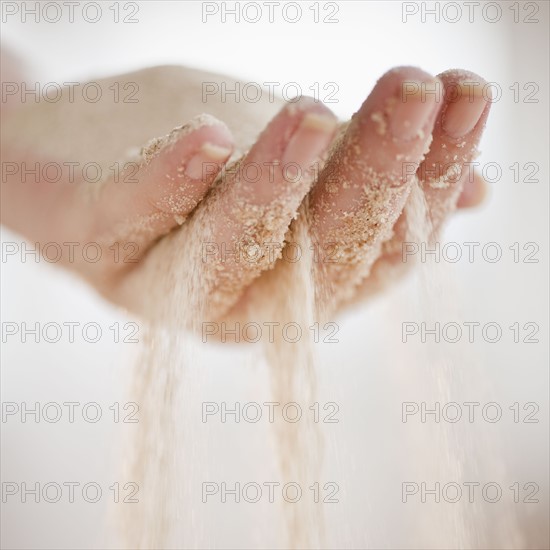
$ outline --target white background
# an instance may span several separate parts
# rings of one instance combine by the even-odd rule
[[[437,268],[438,282],[423,292],[411,281],[341,319],[340,344],[323,347],[321,400],[341,403],[340,424],[324,433],[329,446],[326,478],[340,481],[343,501],[327,513],[328,544],[334,547],[374,548],[455,547],[457,534],[438,526],[439,519],[453,514],[451,506],[402,505],[399,485],[403,479],[430,479],[431,462],[440,460],[429,434],[417,425],[417,432],[400,422],[401,400],[422,400],[429,375],[424,347],[401,344],[401,321],[423,318],[421,312],[434,307],[440,320],[495,321],[504,327],[529,321],[540,324],[539,344],[514,344],[509,337],[494,346],[481,342],[459,348],[441,347],[431,351],[454,371],[450,401],[497,401],[505,408],[515,402],[537,402],[539,424],[477,423],[461,428],[465,452],[473,452],[477,473],[467,472],[472,481],[498,480],[503,485],[534,480],[540,487],[540,505],[516,505],[510,523],[502,509],[482,504],[466,546],[482,549],[492,520],[499,534],[492,547],[538,547],[548,541],[548,273],[548,3],[537,1],[539,24],[516,23],[509,2],[492,2],[503,10],[501,20],[491,23],[483,15],[480,2],[470,23],[465,5],[459,23],[446,22],[444,16],[455,17],[450,7],[438,23],[429,14],[423,22],[419,11],[424,3],[378,2],[336,2],[338,24],[313,23],[312,2],[302,2],[302,18],[294,24],[286,22],[277,8],[275,23],[267,22],[267,10],[258,24],[213,16],[203,23],[200,2],[139,2],[138,24],[113,24],[108,16],[95,24],[86,23],[77,15],[75,24],[22,21],[15,16],[2,23],[2,41],[24,56],[37,80],[61,82],[97,78],[157,64],[182,64],[254,81],[298,82],[306,95],[312,83],[338,83],[337,102],[328,106],[344,119],[357,109],[379,76],[394,65],[416,65],[434,74],[455,66],[471,70],[502,88],[502,99],[494,103],[481,148],[480,164],[495,162],[504,168],[502,177],[492,185],[484,206],[456,215],[446,227],[447,241],[499,242],[506,256],[498,263],[462,261]],[[23,344],[14,338],[2,346],[3,401],[98,401],[106,408],[115,401],[123,402],[131,345],[116,345],[106,339],[97,344]],[[105,480],[105,487],[116,478],[113,445],[128,427],[107,421],[96,424],[19,424],[11,421],[2,424],[2,480]],[[50,265],[11,261],[2,265],[2,321],[97,321],[104,327],[127,318],[70,275]],[[15,499],[2,507],[2,545],[7,548],[85,548],[103,545],[103,505],[23,505]],[[280,543],[274,508],[204,507],[197,496],[197,527],[186,543],[200,547],[272,547]],[[270,455],[267,426],[240,426],[234,430],[223,425],[197,436],[200,460],[212,478],[229,480],[247,476],[262,480],[263,463]],[[264,368],[242,351],[210,350],[203,369],[190,382],[197,396],[188,413],[198,420],[201,400],[261,401],[268,396]],[[538,243],[538,264],[513,263],[508,247],[517,241]],[[514,183],[509,165],[537,162],[539,183]],[[515,102],[510,86],[534,82],[539,87],[537,104]],[[420,9],[403,23],[404,4]],[[3,241],[18,239],[3,227]],[[103,2],[105,14],[113,2]]]

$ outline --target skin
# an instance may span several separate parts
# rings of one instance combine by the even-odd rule
[[[121,186],[112,177],[99,186],[92,201],[81,186],[61,181],[36,185],[22,184],[15,175],[2,180],[2,222],[33,242],[99,242],[106,251],[113,246],[137,245],[137,264],[114,263],[108,253],[98,264],[78,262],[69,265],[111,300],[128,305],[128,296],[152,283],[149,275],[162,254],[177,254],[175,234],[197,235],[199,228],[208,227],[208,237],[219,246],[248,239],[259,232],[262,238],[284,244],[285,234],[301,204],[307,213],[311,240],[323,250],[327,243],[359,247],[360,254],[352,258],[344,255],[338,263],[317,265],[317,284],[330,289],[331,302],[323,305],[330,313],[381,289],[383,280],[394,280],[393,273],[407,268],[400,259],[400,244],[407,239],[407,220],[404,211],[413,183],[418,180],[426,201],[429,218],[434,236],[454,209],[478,206],[485,194],[485,184],[480,177],[464,173],[446,188],[431,185],[438,167],[445,165],[459,152],[459,165],[474,158],[491,103],[477,96],[461,105],[454,118],[449,114],[457,99],[444,92],[438,98],[403,96],[406,84],[439,85],[442,91],[454,90],[464,82],[485,83],[480,77],[465,71],[450,71],[434,77],[415,67],[400,67],[383,75],[338,140],[338,121],[326,106],[307,98],[281,108],[240,161],[240,168],[276,162],[274,171],[254,183],[229,172],[220,185],[214,183],[233,152],[235,144],[230,128],[214,120],[192,131],[178,133],[168,144],[161,144],[152,160],[133,174],[139,185]],[[254,264],[226,261],[215,285],[205,285],[206,319],[237,318],[247,306],[254,289],[262,289],[261,279],[277,262],[265,259]],[[2,140],[2,158],[17,162],[47,158],[39,151],[28,152]],[[369,208],[367,190],[378,188],[381,179],[393,182],[389,189],[381,190],[382,208],[364,218]],[[301,166],[302,176],[290,183],[277,162]],[[10,103],[3,105],[2,116],[15,122],[24,108]],[[147,217],[147,228],[137,232],[127,228]],[[355,213],[358,221],[350,236],[349,211]],[[274,211],[277,215],[272,223],[265,222]],[[144,313],[148,307],[145,303],[138,313]],[[200,170],[208,161],[209,171]],[[246,102],[238,108],[248,109]]]

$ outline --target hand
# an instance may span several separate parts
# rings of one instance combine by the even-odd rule
[[[406,206],[415,181],[419,181],[434,232],[457,204],[464,206],[475,204],[483,194],[483,183],[462,167],[473,159],[489,109],[489,101],[460,82],[484,82],[470,73],[451,71],[435,79],[416,68],[400,68],[386,73],[350,123],[342,128],[336,141],[336,119],[325,106],[306,98],[283,107],[238,164],[226,166],[235,144],[227,126],[210,116],[203,116],[144,148],[143,153],[118,174],[110,174],[99,184],[39,181],[38,185],[23,184],[19,173],[3,180],[3,221],[31,239],[43,242],[97,243],[101,250],[101,261],[65,261],[111,299],[148,316],[166,312],[167,306],[175,316],[183,299],[187,307],[200,304],[203,317],[208,320],[243,316],[256,298],[269,299],[265,279],[272,285],[285,260],[277,260],[285,244],[285,235],[298,209],[309,224],[310,239],[317,256],[313,264],[319,299],[329,312],[356,299],[359,293],[372,292],[394,267],[401,267],[401,243],[409,238],[410,228]],[[139,136],[155,135],[143,114],[163,103],[162,91],[169,87],[171,96],[160,118],[181,121],[179,91],[173,71],[189,86],[191,72],[163,67],[124,76],[137,82],[145,94],[136,109],[77,104],[74,110],[67,103],[52,105],[22,106],[3,128],[3,159],[31,163],[37,160],[26,151],[40,151],[47,158],[61,158],[59,142],[65,141],[66,158],[98,158],[105,170]],[[251,118],[241,105],[238,111],[223,105],[209,105],[209,111],[227,120],[232,110],[234,133],[240,134],[239,119],[245,127]],[[244,254],[259,245],[261,253],[251,262],[222,252],[240,249]],[[70,154],[78,140],[86,141],[91,151],[87,156]],[[421,94],[437,85],[455,94]],[[59,124],[57,139],[51,139],[51,118]],[[197,101],[186,101],[186,110],[197,113]],[[256,105],[256,119],[260,108],[266,113],[275,106]],[[119,261],[123,254],[138,262]],[[161,294],[172,295],[172,300],[159,300]],[[163,72],[172,71],[171,78],[161,78]],[[74,132],[72,144],[63,138]],[[461,101],[456,101],[456,90],[461,91]],[[100,81],[107,90],[111,81]]]

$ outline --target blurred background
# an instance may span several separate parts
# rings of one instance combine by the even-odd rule
[[[298,83],[305,95],[320,89],[320,100],[332,91],[330,106],[343,120],[353,115],[382,73],[396,65],[414,65],[434,74],[453,67],[476,71],[502,93],[493,106],[478,160],[492,184],[483,206],[454,215],[442,240],[461,244],[463,259],[424,266],[403,283],[339,319],[338,344],[319,344],[319,403],[337,402],[339,423],[320,425],[325,446],[322,480],[339,484],[338,504],[325,504],[325,546],[344,548],[548,548],[549,395],[548,356],[549,6],[547,2],[276,2],[272,23],[267,2],[107,2],[100,2],[104,15],[94,24],[82,18],[84,2],[75,7],[74,22],[20,17],[26,3],[2,3],[2,47],[9,47],[24,60],[31,82],[83,82],[155,65],[176,64],[227,74],[248,82]],[[140,425],[113,421],[117,402],[123,407],[138,345],[113,341],[112,325],[136,321],[104,301],[76,277],[55,266],[14,257],[2,258],[2,483],[2,548],[117,548],[109,529],[110,486],[121,479],[117,443]],[[188,513],[180,526],[181,548],[282,548],[280,509],[274,503],[237,504],[201,501],[202,481],[278,481],[271,424],[201,422],[201,402],[269,402],[269,382],[265,367],[255,350],[207,346],[199,363],[186,366],[188,398],[182,423],[188,435]],[[402,342],[402,322],[496,323],[504,330],[500,342],[490,343],[477,335],[474,342],[422,344],[418,336]],[[22,502],[20,496],[5,496],[6,482],[98,482],[105,493],[96,505],[77,498],[74,503]],[[5,336],[4,323],[68,322],[99,323],[105,335],[96,343],[83,341],[50,343]],[[499,483],[503,498],[492,504],[477,494],[471,504],[464,495],[459,503],[420,501],[420,493],[403,503],[402,483]],[[37,423],[4,414],[8,403],[99,403],[104,414],[97,423],[81,420]],[[420,415],[402,419],[403,402],[434,404],[480,402],[474,422],[420,422]],[[500,421],[485,421],[480,409],[491,401],[503,409]],[[495,243],[503,250],[500,261],[487,261],[480,252],[486,243]],[[463,243],[480,242],[474,261],[469,262]],[[2,243],[22,243],[21,238],[2,227]],[[534,343],[522,341],[537,327]],[[538,486],[533,503],[523,501]],[[237,8],[241,21],[226,11]],[[519,343],[511,327],[518,323]],[[517,482],[520,502],[513,502]]]

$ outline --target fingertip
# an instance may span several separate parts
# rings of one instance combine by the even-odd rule
[[[289,163],[297,164],[300,172],[304,173],[308,172],[312,164],[322,157],[327,150],[337,130],[338,120],[335,114],[318,100],[308,96],[301,96],[294,101],[288,102],[270,122],[251,149],[243,161],[242,166],[243,170],[250,164],[263,165],[270,162],[280,162],[284,169]],[[280,193],[273,184],[272,178],[267,171],[263,170],[257,184],[254,188],[255,197],[262,201],[270,201],[274,195]],[[290,188],[300,192],[298,181],[290,182]],[[309,178],[301,178],[305,181]]]
[[[385,72],[379,79],[378,82],[384,81],[390,79],[395,79],[400,80],[413,78],[427,80],[435,78],[432,74],[426,71],[419,67],[403,65],[404,66],[400,66],[394,67]]]
[[[486,182],[482,176],[475,171],[473,179],[467,179],[464,185],[464,187],[460,195],[457,203],[457,207],[463,209],[477,207],[485,201],[488,193],[488,187]]]
[[[484,128],[493,101],[491,87],[482,77],[471,71],[460,69],[450,69],[438,75],[443,84],[444,104],[438,121],[445,136],[453,140],[461,140],[471,135],[473,140],[479,139]]]
[[[203,139],[219,147],[231,149],[234,147],[234,138],[228,126],[222,121],[209,114],[201,114],[191,120],[189,124],[193,130],[198,139]]]
[[[486,84],[486,80],[476,73],[465,69],[454,68],[452,69],[448,69],[438,74],[437,76],[443,83],[448,84],[454,82],[458,82],[468,80],[483,83],[481,84]]]
[[[151,140],[141,151],[142,160],[145,167],[159,159],[164,163],[174,160],[178,161],[191,155],[193,150],[199,150],[206,142],[218,148],[233,150],[234,140],[229,128],[222,122],[210,115],[202,114],[193,118],[186,124],[176,127],[163,137]]]
[[[188,123],[173,130],[166,136],[150,143],[142,150],[145,172],[160,185],[168,183],[168,187],[174,187],[170,182],[174,183],[184,179],[210,184],[234,151],[234,139],[228,127],[222,122],[210,115],[203,114],[194,118]],[[175,186],[175,191],[182,190]]]
[[[316,113],[327,117],[336,120],[337,118],[330,108],[325,105],[320,100],[310,96],[299,96],[286,104],[281,111],[285,112],[293,116],[311,113]]]
[[[402,176],[405,162],[409,171],[411,165],[418,165],[429,146],[434,124],[441,106],[439,91],[442,87],[442,83],[429,73],[419,68],[406,66],[394,68],[388,71],[380,78],[372,91],[352,119],[345,140],[350,151],[357,150],[358,157],[380,174],[391,174],[400,178],[400,185],[407,182]]]
[[[404,101],[410,96],[422,93],[426,96],[434,95],[437,86],[442,84],[439,78],[424,70],[418,67],[412,66],[399,66],[389,70],[380,77],[368,99],[380,96],[396,96]],[[417,85],[424,85],[419,89]]]

